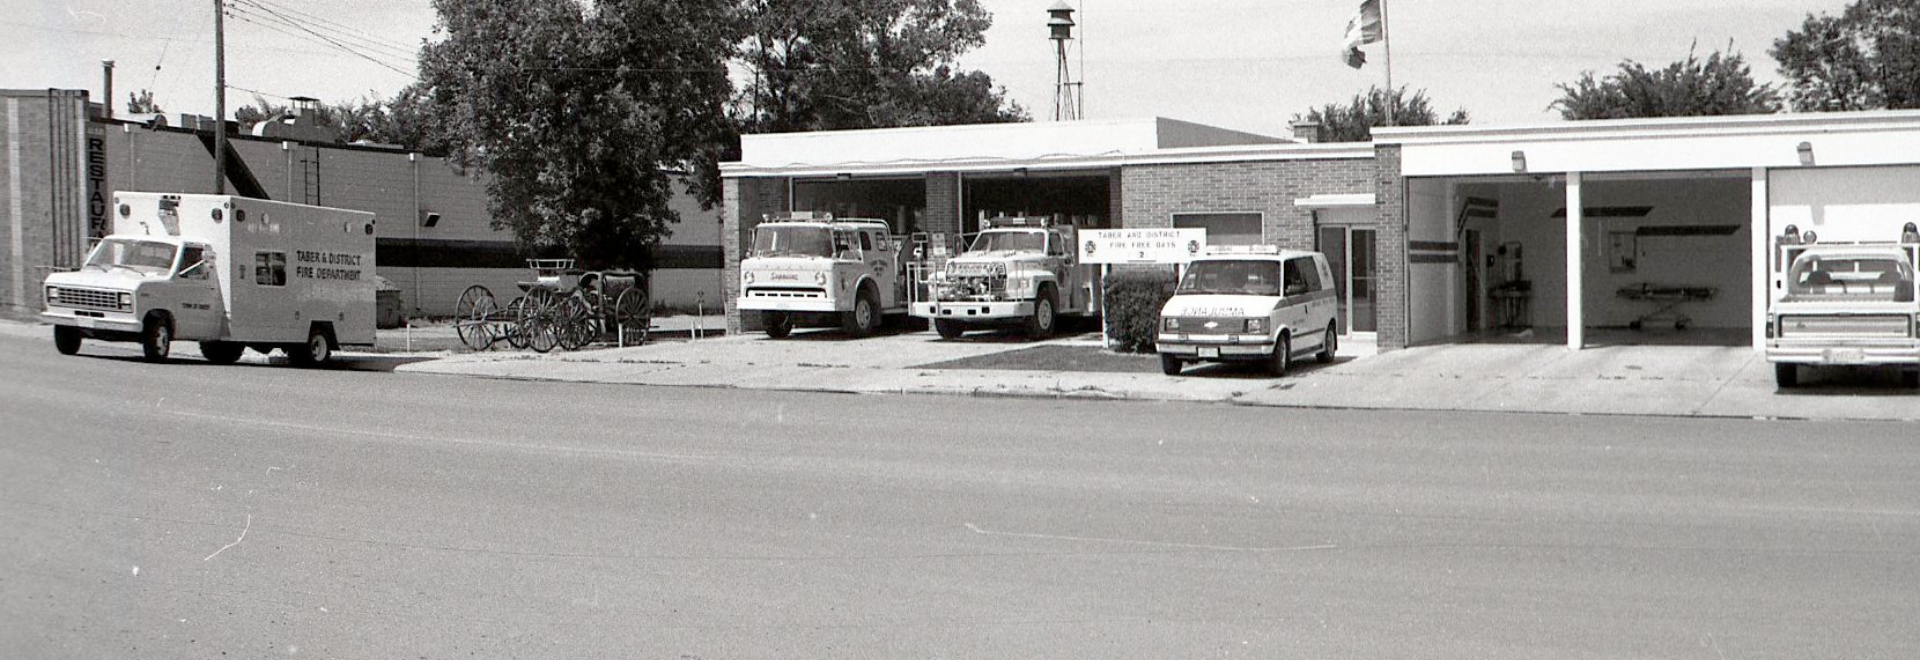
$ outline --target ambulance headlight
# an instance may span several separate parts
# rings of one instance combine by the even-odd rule
[[[1264,334],[1266,331],[1266,318],[1247,318],[1244,323],[1244,333]]]
[[[130,309],[132,306],[132,294],[129,292],[122,292],[118,294],[118,304],[121,309]]]
[[[1165,331],[1178,331],[1180,328],[1180,324],[1179,319],[1172,317],[1164,317],[1162,320],[1162,326]]]
[[[45,294],[47,302],[53,302],[57,300],[59,296],[59,289],[54,286],[47,286],[45,289]]]

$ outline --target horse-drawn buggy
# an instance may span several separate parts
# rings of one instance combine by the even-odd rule
[[[463,291],[454,307],[454,326],[463,345],[473,350],[486,350],[502,342],[514,348],[529,348],[544,353],[557,348],[573,350],[598,341],[610,341],[622,346],[645,342],[651,322],[651,307],[644,274],[632,271],[583,271],[575,268],[574,259],[529,259],[527,263],[535,279],[516,284],[522,293],[502,306],[487,287],[474,284]]]

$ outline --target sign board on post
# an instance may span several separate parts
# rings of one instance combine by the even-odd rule
[[[1184,264],[1199,256],[1206,246],[1206,230],[1202,228],[1143,228],[1139,229],[1080,230],[1080,262],[1085,263],[1108,264]]]

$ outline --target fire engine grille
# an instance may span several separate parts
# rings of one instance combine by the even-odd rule
[[[961,301],[1004,300],[1007,294],[1007,279],[1003,276],[992,276],[965,276],[949,277],[939,292],[939,298],[944,301]]]
[[[48,302],[52,305],[109,310],[121,310],[118,299],[119,292],[114,291],[91,289],[83,289],[59,287],[56,296]]]
[[[1904,315],[1883,315],[1789,315],[1780,317],[1780,334],[1781,338],[1839,337],[1906,338],[1911,336],[1910,318]]]
[[[1171,317],[1177,324],[1177,329],[1167,331],[1193,335],[1213,335],[1244,334],[1245,320],[1240,318],[1180,317]],[[1213,328],[1206,327],[1209,322],[1215,323]]]
[[[825,289],[817,287],[755,287],[746,289],[745,296],[749,298],[811,299],[823,299],[827,297]]]

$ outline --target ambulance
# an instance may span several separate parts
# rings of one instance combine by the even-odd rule
[[[1213,247],[1185,267],[1173,295],[1161,309],[1156,344],[1164,374],[1177,376],[1188,362],[1263,361],[1274,376],[1286,376],[1297,356],[1312,355],[1321,363],[1332,363],[1338,351],[1337,300],[1328,263],[1323,253],[1302,251],[1284,251],[1270,245]]]
[[[97,242],[78,271],[53,273],[44,280],[45,310],[40,317],[51,324],[59,353],[75,355],[87,339],[138,343],[148,361],[166,361],[174,341],[196,341],[206,359],[217,364],[234,363],[248,347],[263,354],[279,348],[298,366],[325,365],[341,347],[372,346],[375,336],[375,216],[370,213],[224,195],[118,192],[112,201],[112,234]]]

